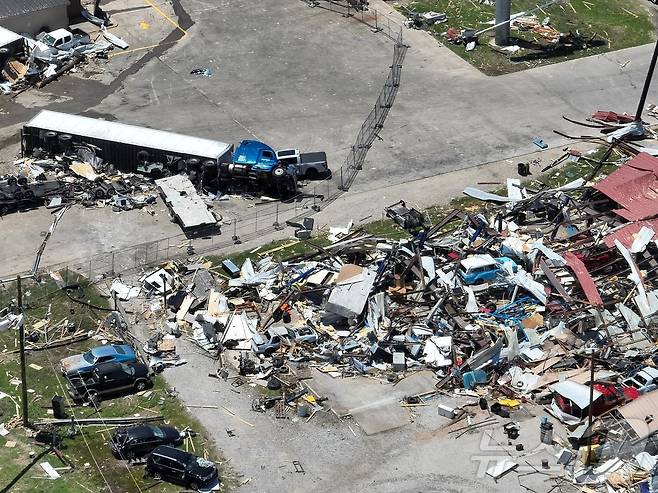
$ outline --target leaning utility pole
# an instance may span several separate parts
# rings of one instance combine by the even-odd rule
[[[496,0],[495,19],[496,28],[495,29],[495,42],[497,46],[505,46],[509,45],[510,29],[511,0]]]
[[[20,355],[21,377],[21,386],[22,396],[21,400],[22,410],[22,422],[24,427],[29,427],[27,384],[25,346],[25,322],[26,322],[23,310],[21,279],[20,274],[17,278],[17,298],[21,319],[19,325],[19,345]]]
[[[650,86],[658,56],[658,40],[656,43],[651,61],[648,70],[642,92],[640,98],[635,117],[635,122],[641,122],[642,118],[642,114]]]

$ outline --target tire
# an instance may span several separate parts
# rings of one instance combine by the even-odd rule
[[[277,379],[273,377],[268,380],[267,384],[267,388],[270,390],[280,390],[282,386],[281,382]]]
[[[306,178],[310,180],[316,180],[318,179],[320,175],[316,168],[311,168],[306,172],[305,177]]]
[[[56,132],[52,131],[49,131],[44,134],[45,138],[49,140],[53,140],[57,138],[58,134]]]
[[[33,191],[31,190],[27,190],[23,192],[23,194],[25,199],[34,199],[35,195]]]
[[[9,186],[12,186],[17,184],[17,178],[13,176],[12,176],[8,178],[7,182]]]
[[[146,389],[147,387],[147,382],[143,380],[140,380],[135,383],[134,387],[137,392],[140,392]]]
[[[137,159],[140,163],[144,163],[149,161],[150,160],[150,156],[148,152],[144,150],[142,150],[137,153]]]
[[[106,195],[104,191],[104,190],[99,188],[94,191],[94,194],[95,198],[100,199],[104,199]]]
[[[194,491],[198,491],[199,490],[199,486],[196,482],[192,482],[189,484],[189,488]]]
[[[27,185],[28,181],[26,177],[22,176],[21,176],[17,178],[17,181],[18,185],[24,186]]]
[[[272,172],[273,176],[277,178],[281,178],[285,176],[286,172],[286,170],[282,167],[276,167]]]

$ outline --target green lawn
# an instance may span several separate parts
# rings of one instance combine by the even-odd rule
[[[571,0],[562,4],[556,4],[534,13],[540,22],[546,17],[550,18],[551,25],[562,33],[579,32],[584,40],[589,40],[588,46],[565,46],[557,48],[532,32],[512,30],[512,44],[518,44],[522,50],[510,55],[495,51],[487,45],[493,34],[493,30],[480,36],[480,44],[472,52],[466,52],[463,45],[452,45],[440,35],[450,27],[461,29],[470,28],[478,31],[487,27],[486,22],[495,19],[495,5],[485,5],[478,0],[425,0],[411,3],[405,7],[398,5],[398,10],[404,14],[409,10],[420,13],[430,11],[447,13],[448,22],[432,25],[428,30],[450,49],[488,75],[499,75],[538,66],[649,43],[655,38],[655,29],[648,10],[639,0]],[[545,3],[528,0],[512,0],[512,13],[527,11]]]
[[[101,492],[134,492],[147,489],[151,492],[180,492],[180,487],[143,478],[143,466],[128,466],[112,457],[107,446],[111,426],[83,427],[72,437],[67,437],[68,427],[60,427],[56,430],[63,436],[62,452],[75,466],[74,471],[60,471],[62,478],[56,480],[42,479],[45,474],[38,464],[47,460],[54,468],[65,466],[55,455],[45,455],[12,487],[11,492],[76,493],[87,491]],[[143,394],[118,397],[101,403],[101,417],[140,416],[164,415],[166,423],[181,429],[188,427],[199,434],[193,439],[196,455],[206,455],[219,464],[224,483],[221,491],[227,491],[237,484],[237,479],[231,476],[231,472],[221,466],[222,459],[215,452],[201,425],[187,413],[179,399],[170,393],[161,377],[156,377],[152,388]],[[29,415],[31,421],[52,418],[47,409],[54,395],[65,395],[65,382],[58,370],[58,362],[63,357],[84,351],[100,341],[89,340],[63,347],[27,353],[27,363],[37,365],[27,368]],[[50,279],[40,284],[23,282],[27,312],[31,325],[39,320],[50,310],[52,320],[57,322],[67,317],[76,328],[94,329],[107,312],[76,303],[67,297]],[[5,437],[0,437],[0,489],[4,488],[30,462],[29,451],[39,452],[44,449],[34,443],[23,428],[15,428]],[[21,387],[11,383],[13,379],[20,378],[17,331],[0,332],[0,390],[10,395],[20,404]],[[107,300],[83,279],[72,278],[69,283],[79,282],[84,290],[71,295],[89,303],[101,307],[107,307]],[[10,398],[0,399],[0,422],[8,423],[15,413],[15,406]],[[70,411],[76,418],[98,417],[94,409],[87,406],[77,406]],[[16,297],[15,285],[0,288],[0,306],[6,306],[7,301]],[[7,448],[5,444],[12,441],[17,443],[14,448]]]

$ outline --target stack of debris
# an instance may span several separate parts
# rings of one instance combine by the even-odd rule
[[[17,173],[0,177],[0,215],[4,215],[13,210],[43,204],[50,208],[59,208],[72,203],[80,203],[88,207],[99,207],[111,206],[115,212],[142,208],[155,202],[157,195],[155,184],[150,180],[137,174],[119,172],[96,155],[97,150],[90,144],[68,145],[60,151],[49,153],[42,150],[35,153],[32,157],[22,158],[13,162]]]
[[[480,399],[480,406],[506,418],[521,404],[541,407],[569,429],[563,445],[578,449],[586,445],[603,462],[610,457],[610,433],[622,433],[636,441],[626,452],[614,452],[619,461],[599,471],[587,466],[592,459],[569,454],[574,482],[581,485],[604,481],[615,484],[651,477],[658,450],[642,456],[647,438],[653,435],[658,382],[656,343],[658,320],[658,214],[654,194],[658,172],[658,159],[616,139],[597,161],[582,155],[582,165],[593,165],[589,181],[581,178],[560,186],[524,185],[517,179],[507,179],[507,196],[468,187],[464,192],[473,199],[468,211],[453,209],[432,225],[426,215],[401,201],[386,209],[387,216],[408,232],[408,238],[394,242],[359,229],[334,230],[330,244],[277,263],[265,252],[257,261],[248,258],[239,268],[228,260],[219,267],[200,259],[187,266],[173,262],[141,278],[141,287],[121,286],[122,293],[145,292],[150,311],[164,322],[149,347],[161,353],[168,351],[166,331],[173,337],[184,334],[219,361],[232,351],[239,362],[236,387],[248,379],[282,393],[278,397],[256,399],[252,407],[259,412],[273,407],[278,416],[293,406],[300,416],[310,416],[323,399],[302,382],[312,374],[337,378],[362,375],[394,383],[415,374],[434,379],[429,393],[450,391]],[[614,151],[619,153],[618,169],[605,177],[597,176]],[[403,399],[403,406],[429,405],[416,393]],[[459,420],[458,412],[443,406],[444,415]],[[223,364],[217,376],[228,380],[229,372]],[[581,159],[577,152],[568,152],[570,161]],[[596,426],[586,426],[589,415]]]
[[[116,47],[123,49],[129,47],[127,43],[107,30],[106,26],[102,24],[100,34],[103,40],[92,40],[89,34],[79,29],[59,29],[49,32],[42,32],[34,38],[24,33],[18,34],[0,27],[0,90],[4,93],[20,92],[32,86],[40,88],[51,82],[67,72],[75,70],[77,66],[97,58],[107,58],[109,51]]]

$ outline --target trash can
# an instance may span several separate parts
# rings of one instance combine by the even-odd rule
[[[64,397],[55,395],[52,399],[52,404],[53,414],[55,419],[67,419],[66,408]]]
[[[540,429],[540,442],[548,445],[552,445],[553,441],[553,424],[549,422],[547,417],[545,416],[541,418]]]

